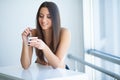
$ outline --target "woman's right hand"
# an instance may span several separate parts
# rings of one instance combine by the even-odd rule
[[[31,33],[31,29],[29,27],[27,28],[23,31],[22,36],[23,43],[28,44],[28,37]]]

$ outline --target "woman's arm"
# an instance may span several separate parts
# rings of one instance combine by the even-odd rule
[[[21,59],[21,63],[23,68],[26,69],[30,66],[32,57],[32,47],[31,47],[27,45],[23,42],[22,47]]]
[[[60,68],[65,68],[64,59],[64,58],[67,53],[67,51],[69,47],[71,39],[71,35],[69,31],[67,29],[63,28],[62,27],[61,33],[60,42],[57,50],[55,54],[57,55],[54,55],[54,54],[48,47],[47,45],[43,50],[44,54],[47,59],[49,64],[53,66],[55,68],[59,67]]]
[[[33,50],[34,49],[30,46],[28,46],[28,42],[27,38],[29,34],[32,34],[29,28],[25,29],[25,30],[22,34],[22,39],[23,41],[22,46],[21,59],[21,64],[24,69],[26,69],[30,66],[32,58]]]

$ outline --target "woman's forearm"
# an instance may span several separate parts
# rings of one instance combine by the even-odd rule
[[[47,59],[49,64],[54,68],[58,68],[59,67],[60,68],[64,68],[65,66],[64,62],[57,57],[49,48],[47,45],[43,51],[44,54]]]
[[[32,53],[31,52],[31,47],[24,43],[23,43],[21,57],[21,64],[24,69],[26,69],[30,66],[31,62]]]

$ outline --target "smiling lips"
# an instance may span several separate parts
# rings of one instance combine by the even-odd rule
[[[42,24],[42,26],[47,26],[49,24]]]

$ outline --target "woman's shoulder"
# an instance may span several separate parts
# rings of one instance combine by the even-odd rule
[[[62,27],[61,29],[61,33],[60,33],[62,38],[62,36],[67,36],[67,37],[71,36],[71,34],[69,30],[69,29]]]
[[[70,34],[70,33],[69,29],[65,28],[66,27],[62,27],[61,30],[61,34],[66,34],[64,33]]]

